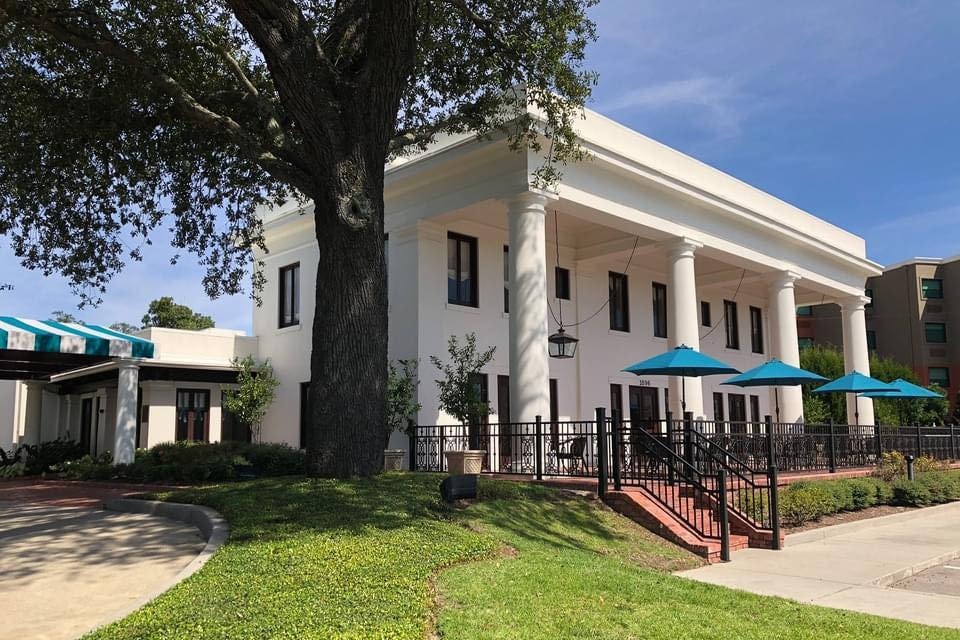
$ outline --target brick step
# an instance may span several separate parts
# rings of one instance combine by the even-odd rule
[[[631,488],[625,491],[607,493],[603,500],[615,510],[661,536],[705,558],[710,562],[720,562],[721,542],[718,538],[704,536],[695,531],[677,516],[663,506],[644,490]],[[730,552],[748,548],[750,539],[745,535],[730,534]],[[698,509],[706,516],[713,517],[712,511],[705,509]]]

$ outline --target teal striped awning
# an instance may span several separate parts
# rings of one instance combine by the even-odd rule
[[[0,316],[0,349],[52,353],[75,354],[108,357],[154,358],[154,344],[147,340],[115,331],[106,327],[73,323],[63,323],[50,320],[45,321],[5,316]]]

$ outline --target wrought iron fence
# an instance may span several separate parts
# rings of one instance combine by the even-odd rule
[[[599,450],[596,421],[564,421],[550,422],[519,422],[482,423],[470,425],[417,425],[410,429],[410,469],[420,471],[447,471],[445,452],[472,449],[485,451],[483,471],[487,473],[572,477],[597,477]]]

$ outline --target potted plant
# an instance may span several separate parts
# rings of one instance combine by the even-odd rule
[[[438,397],[440,408],[463,424],[467,426],[468,436],[465,450],[448,450],[444,452],[447,460],[448,471],[451,475],[480,474],[486,453],[481,447],[480,424],[491,411],[489,404],[482,398],[479,381],[480,370],[494,359],[495,347],[490,347],[483,351],[478,351],[475,333],[467,333],[462,343],[453,335],[448,340],[448,362],[444,363],[437,356],[431,356],[431,361],[443,376],[436,381],[439,391]]]
[[[401,431],[405,429],[413,416],[420,410],[421,406],[416,400],[416,393],[419,382],[416,378],[416,371],[418,363],[416,359],[402,360],[388,362],[388,385],[384,461],[384,471],[400,471],[403,467],[404,449],[388,449],[391,434],[395,431]]]

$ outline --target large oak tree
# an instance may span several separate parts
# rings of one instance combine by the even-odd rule
[[[582,67],[584,49],[595,33],[586,11],[596,0],[9,0],[0,0],[0,228],[26,267],[65,275],[82,299],[96,304],[109,281],[159,229],[171,229],[174,248],[195,254],[206,270],[204,285],[210,296],[237,292],[247,285],[252,248],[264,245],[254,207],[291,198],[312,199],[319,254],[311,365],[313,422],[306,444],[313,474],[341,476],[374,474],[381,467],[387,362],[387,313],[383,229],[384,164],[392,156],[425,147],[439,132],[503,132],[517,150],[549,144],[548,158],[560,163],[578,155],[573,125],[593,85],[593,75]],[[549,162],[535,178],[549,182],[553,165]],[[254,268],[254,292],[262,279]]]

